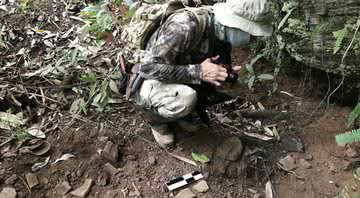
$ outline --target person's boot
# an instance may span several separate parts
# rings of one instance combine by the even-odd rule
[[[161,124],[157,125],[151,125],[151,127],[152,133],[156,141],[160,146],[164,147],[168,147],[172,146],[175,142],[175,138],[174,134],[169,128],[167,124]]]
[[[187,116],[176,121],[176,122],[180,128],[181,127],[184,130],[188,132],[195,132],[200,130],[203,124],[201,120],[199,119],[194,118],[194,116],[193,115],[189,115]]]

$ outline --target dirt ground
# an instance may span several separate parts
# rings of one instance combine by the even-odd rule
[[[22,179],[18,179],[11,185],[18,191],[18,197],[61,197],[55,185],[67,180],[73,188],[77,188],[89,177],[96,182],[88,197],[129,197],[134,190],[134,184],[143,197],[173,197],[177,192],[170,193],[164,190],[164,184],[172,178],[186,174],[200,168],[187,164],[169,155],[167,151],[157,147],[150,133],[150,129],[135,112],[132,106],[125,102],[112,107],[111,112],[102,115],[96,114],[91,116],[75,118],[65,112],[56,114],[62,121],[62,125],[48,134],[47,140],[51,146],[51,151],[44,156],[38,157],[28,154],[6,158],[2,157],[0,165],[1,187],[10,186],[2,183],[14,174],[21,178],[30,171],[32,165],[36,162],[44,160],[46,156],[51,156],[51,161],[67,153],[72,153],[76,157],[52,165],[48,165],[34,173],[41,184],[31,189],[31,195]],[[289,116],[286,120],[286,126],[281,133],[294,133],[302,139],[305,148],[304,152],[292,152],[288,153],[298,162],[304,158],[311,164],[310,168],[297,167],[294,174],[278,169],[277,160],[288,154],[285,150],[279,147],[279,143],[267,143],[260,141],[244,141],[246,146],[252,148],[256,147],[265,151],[258,155],[264,162],[268,162],[268,170],[254,168],[248,167],[246,174],[229,177],[213,171],[206,167],[202,167],[203,173],[210,188],[208,192],[198,195],[198,197],[252,197],[256,194],[264,195],[265,183],[270,179],[274,187],[277,197],[334,197],[340,189],[342,182],[352,177],[351,172],[345,170],[348,163],[344,153],[345,148],[337,147],[333,137],[338,133],[346,130],[346,123],[350,108],[330,105],[325,113],[326,104],[318,108],[322,98],[306,92],[301,80],[283,76],[278,78],[279,90],[292,94],[292,96],[278,92],[268,96],[266,90],[266,84],[256,86],[253,93],[243,93],[240,101],[245,101],[261,102],[266,109],[283,109],[288,111]],[[229,135],[227,130],[214,123],[212,127],[195,134],[180,138],[180,142],[170,152],[191,159],[191,151],[198,152],[211,156],[217,146]],[[119,145],[120,161],[110,163],[119,170],[118,174],[111,176],[104,170],[104,166],[108,161],[98,153],[109,140]],[[65,197],[71,197],[68,193]]]
[[[144,197],[175,197],[179,191],[167,192],[164,186],[171,179],[197,170],[202,172],[209,187],[209,192],[197,193],[197,197],[235,197],[254,198],[265,197],[265,184],[270,180],[273,186],[274,197],[285,198],[310,198],[335,197],[345,182],[353,177],[349,166],[350,159],[345,155],[346,148],[337,146],[335,142],[335,135],[346,130],[347,119],[351,109],[347,107],[323,103],[323,97],[315,83],[310,87],[302,77],[293,78],[283,74],[276,78],[278,90],[271,94],[272,82],[258,82],[251,92],[245,86],[236,91],[240,96],[232,102],[216,106],[208,110],[213,121],[210,128],[205,127],[199,132],[192,134],[185,133],[175,127],[178,142],[174,148],[165,150],[157,146],[150,132],[150,128],[141,118],[130,103],[124,101],[111,105],[110,111],[103,113],[90,112],[87,116],[81,115],[74,116],[66,110],[47,113],[49,123],[45,141],[51,145],[51,150],[45,154],[40,156],[19,153],[19,148],[30,142],[11,142],[0,154],[0,189],[11,187],[15,189],[19,198],[31,197],[35,198],[46,197],[52,198],[72,196],[59,187],[64,181],[68,182],[72,189],[77,189],[88,179],[92,179],[94,184],[87,197],[109,198],[120,197]],[[268,142],[241,137],[245,148],[250,152],[253,160],[246,166],[244,171],[238,174],[224,174],[216,168],[214,154],[223,141],[232,136],[236,136],[239,132],[233,128],[218,122],[213,114],[220,113],[232,119],[231,126],[246,127],[241,124],[244,119],[241,115],[236,113],[246,103],[257,105],[259,101],[267,110],[286,111],[287,117],[279,121],[270,119],[261,120],[266,124],[277,124],[280,135],[280,141]],[[191,159],[191,152],[203,153],[212,160],[206,165],[194,166],[175,158],[171,154]],[[42,162],[50,156],[50,163],[33,173],[40,183],[30,189],[25,177],[30,171],[35,162]],[[102,155],[105,146],[110,140],[118,150],[118,161],[112,161]],[[291,171],[285,171],[278,166],[278,160],[289,155],[295,160],[296,167]],[[234,62],[240,64],[246,61],[239,57],[245,52],[234,51]],[[71,154],[75,157],[54,164],[54,160],[65,154]],[[108,163],[115,167],[116,173],[112,174],[106,169]],[[297,144],[303,144],[302,152],[292,152]],[[307,161],[311,166],[304,167],[302,162]],[[292,143],[288,137],[298,140]],[[57,126],[55,120],[60,122]]]

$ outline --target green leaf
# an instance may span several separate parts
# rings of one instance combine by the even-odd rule
[[[110,31],[112,28],[113,24],[113,20],[111,15],[104,10],[102,10],[97,14],[96,18],[96,22],[100,32]]]
[[[95,83],[96,81],[96,76],[93,74],[89,74],[87,75],[82,75],[80,78],[81,81],[89,83]]]
[[[109,84],[110,89],[117,94],[121,94],[120,93],[118,89],[117,85],[115,81],[110,79]]]
[[[256,77],[254,74],[253,76],[251,76],[248,82],[248,86],[250,90],[253,86],[256,78]]]
[[[90,99],[94,96],[96,92],[97,84],[95,83],[91,85],[90,88],[89,95],[89,99]]]
[[[209,162],[211,160],[206,156],[202,154],[196,153],[194,153],[192,151],[192,158],[193,160],[204,164],[205,163]]]
[[[333,54],[335,54],[340,50],[342,46],[341,46],[343,42],[343,40],[346,36],[348,32],[348,28],[345,26],[343,29],[333,32],[333,34],[336,39],[335,45],[333,50]]]
[[[357,130],[352,130],[351,132],[347,132],[342,134],[336,135],[336,137],[335,138],[338,145],[343,145],[350,144],[354,142],[359,142],[360,140],[360,129],[355,129]]]
[[[246,65],[246,69],[250,74],[254,74],[253,65],[247,64]]]
[[[348,128],[349,128],[353,125],[356,120],[360,115],[360,104],[359,102],[350,114],[348,120]]]
[[[274,76],[270,74],[261,74],[257,76],[258,79],[267,80],[273,80],[274,78]]]

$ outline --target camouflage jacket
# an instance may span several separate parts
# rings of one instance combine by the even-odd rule
[[[196,84],[200,84],[202,75],[200,63],[209,57],[210,43],[209,44],[210,32],[210,24],[212,20],[208,20],[208,26],[199,45],[195,47],[193,42],[196,35],[196,30],[199,25],[195,16],[189,11],[184,11],[184,12],[173,14],[156,30],[147,43],[146,50],[143,56],[140,66],[140,75],[146,79],[154,79],[166,82],[173,83]],[[208,13],[210,18],[212,13]]]

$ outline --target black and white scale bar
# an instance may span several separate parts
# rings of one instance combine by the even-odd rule
[[[203,176],[200,171],[195,171],[195,172],[184,175],[176,178],[167,183],[166,184],[166,185],[170,192],[171,191],[175,190],[179,188],[187,185],[195,181],[199,180],[203,178]]]

